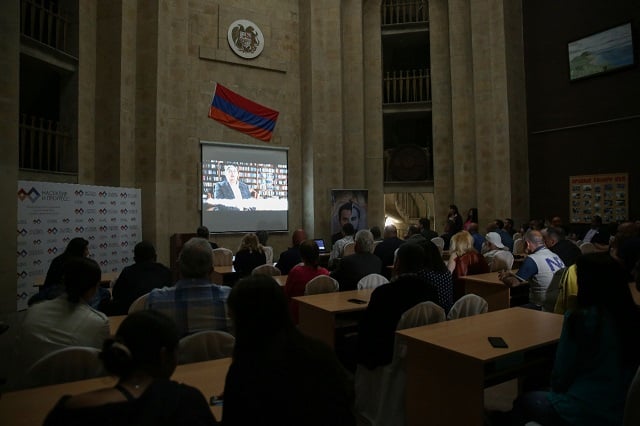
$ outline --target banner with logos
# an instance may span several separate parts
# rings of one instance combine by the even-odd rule
[[[89,257],[99,263],[103,273],[112,272],[116,273],[133,262],[133,247],[142,239],[141,216],[141,189],[30,181],[18,181],[17,202],[17,310],[25,309],[30,296],[39,291],[35,284],[43,282],[52,259],[63,253],[68,242],[75,237],[82,237],[89,241]]]
[[[617,173],[615,174],[604,174],[592,175],[570,176],[570,222],[575,223],[590,223],[595,215],[600,216],[605,224],[615,222],[621,222],[627,220],[628,216],[628,173]]]

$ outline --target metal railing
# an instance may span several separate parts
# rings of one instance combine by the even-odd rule
[[[410,24],[411,23],[424,23],[428,22],[428,4],[427,0],[384,0],[382,7],[382,25]]]
[[[20,28],[21,34],[61,51],[68,52],[67,40],[69,25],[69,19],[60,12],[57,3],[49,0],[21,0],[21,13]]]
[[[29,169],[58,172],[69,172],[73,170],[65,170],[64,161],[65,155],[69,154],[73,148],[73,140],[69,132],[62,128],[58,122],[32,116],[25,114],[21,114],[19,126],[19,167],[22,169]]]
[[[418,69],[420,70],[393,71],[385,73],[383,84],[383,104],[390,104],[407,103],[418,102],[431,102],[430,77],[430,73],[429,69]]]

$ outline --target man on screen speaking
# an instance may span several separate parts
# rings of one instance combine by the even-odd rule
[[[247,199],[251,198],[251,193],[248,185],[238,180],[238,168],[234,165],[224,165],[224,173],[226,180],[216,183],[214,189],[214,199]]]

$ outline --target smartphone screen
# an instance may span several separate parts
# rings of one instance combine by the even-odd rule
[[[502,337],[488,337],[488,339],[492,347],[497,348],[508,348],[508,346]]]

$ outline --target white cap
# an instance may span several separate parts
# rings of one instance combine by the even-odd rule
[[[501,249],[505,247],[502,243],[501,238],[499,234],[495,232],[490,232],[486,234],[486,240],[489,242],[493,244],[497,247]]]

